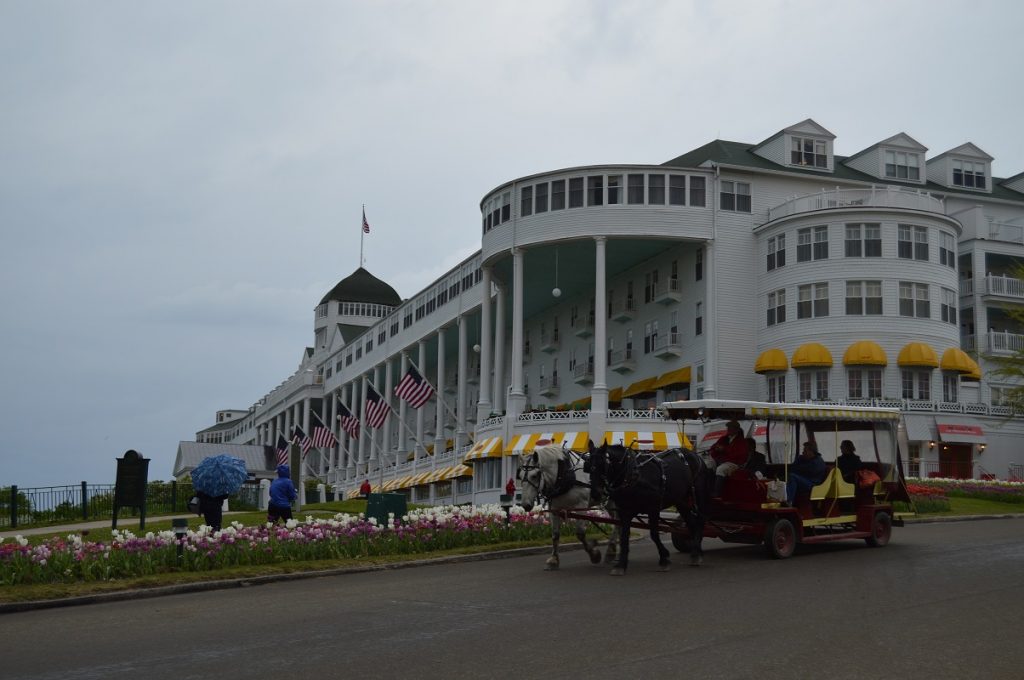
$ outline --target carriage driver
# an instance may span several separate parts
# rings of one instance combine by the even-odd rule
[[[716,464],[713,497],[720,498],[725,478],[729,476],[747,462],[748,454],[747,444],[743,436],[740,424],[734,420],[730,420],[726,426],[727,432],[713,445],[709,451]]]

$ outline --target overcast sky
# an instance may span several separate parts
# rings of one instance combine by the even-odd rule
[[[1024,172],[1021,2],[520,2],[173,2],[0,0],[0,377],[0,485],[41,486],[114,481],[115,457],[134,447],[151,459],[150,479],[169,479],[178,442],[212,424],[216,409],[247,408],[294,371],[312,336],[313,309],[324,293],[358,266],[360,210],[364,202],[372,231],[366,241],[366,267],[407,298],[479,247],[479,201],[494,185],[533,172],[593,163],[660,163],[714,139],[756,142],[809,116],[837,135],[835,153],[848,155],[903,130],[937,154],[970,140],[994,157],[995,176]]]

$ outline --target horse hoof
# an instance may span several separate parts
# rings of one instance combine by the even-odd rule
[[[702,556],[693,556],[690,560],[690,566],[696,567],[703,565],[703,560]]]
[[[664,564],[660,564],[659,567],[659,571],[663,572],[667,572],[671,570],[671,565],[670,563],[666,563]]]
[[[610,571],[610,575],[615,576],[625,576],[625,569],[619,567],[615,567]]]
[[[547,571],[551,571],[558,570],[559,568],[559,564],[557,563],[546,563],[545,566],[544,570]]]
[[[589,553],[589,557],[592,564],[599,564],[602,558],[601,554],[599,550],[595,550]]]

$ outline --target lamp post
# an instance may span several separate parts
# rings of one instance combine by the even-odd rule
[[[183,557],[183,543],[188,531],[188,520],[184,518],[174,518],[172,521],[172,527],[175,535],[177,555],[177,559],[179,566],[182,561]]]

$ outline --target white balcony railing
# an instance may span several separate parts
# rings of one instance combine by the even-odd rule
[[[917,210],[945,214],[944,206],[941,200],[924,191],[899,189],[885,186],[866,189],[839,189],[801,196],[793,198],[769,210],[769,221],[801,213],[829,209],[837,209],[861,207],[878,207]]]
[[[1024,335],[1007,332],[991,331],[987,333],[987,345],[990,352],[997,353],[1012,353],[1024,351]]]
[[[987,274],[985,278],[985,285],[984,292],[987,294],[1024,299],[1024,280],[1000,275]]]
[[[627,299],[617,300],[613,301],[610,318],[614,321],[620,322],[624,322],[632,320],[635,314],[635,303],[633,299],[628,298]]]
[[[557,375],[553,375],[551,376],[541,377],[539,381],[539,394],[545,396],[553,396],[557,394],[559,390],[559,380]]]
[[[609,353],[609,357],[608,368],[613,371],[620,373],[632,372],[635,368],[635,362],[632,347],[620,350],[614,350]]]
[[[593,382],[593,370],[592,363],[584,361],[580,361],[573,367],[573,379],[576,384],[587,384]]]
[[[677,357],[682,354],[681,338],[681,334],[677,332],[670,332],[663,335],[658,336],[654,344],[654,353],[656,357],[665,359]]]
[[[558,351],[560,343],[559,340],[559,332],[556,327],[553,331],[541,333],[540,346],[540,351],[547,353],[553,353]]]
[[[682,297],[681,292],[681,286],[678,278],[669,278],[666,282],[660,283],[655,287],[654,296],[654,302],[662,304],[671,304],[680,301]]]
[[[969,296],[973,295],[974,291],[974,285],[973,279],[962,279],[960,282],[960,296]]]

